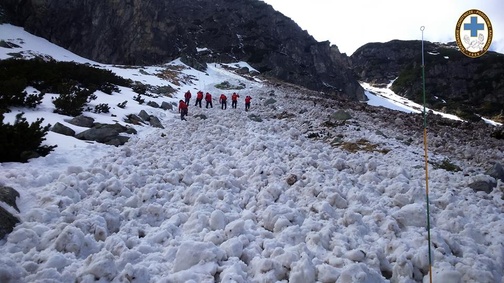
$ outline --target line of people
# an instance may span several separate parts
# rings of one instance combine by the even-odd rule
[[[188,114],[188,109],[192,95],[189,89],[184,95],[184,100],[179,100],[179,112],[181,115],[181,120],[186,120],[185,118]],[[198,106],[202,109],[202,101],[204,97],[206,104],[205,108],[213,108],[212,96],[208,91],[204,96],[201,90],[197,92],[196,99],[195,107]],[[235,91],[231,96],[231,104],[232,108],[237,109],[238,98],[241,97]],[[221,94],[219,98],[219,102],[223,110],[227,109],[227,97],[225,94]],[[247,95],[245,98],[245,112],[250,110],[251,97]]]

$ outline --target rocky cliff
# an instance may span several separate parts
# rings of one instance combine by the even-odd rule
[[[181,57],[187,63],[194,67],[204,68],[206,62],[224,62],[245,61],[264,74],[314,90],[343,95],[356,100],[365,100],[365,96],[352,71],[347,68],[348,57],[328,42],[318,42],[293,21],[273,9],[270,5],[258,0],[194,0],[190,1],[170,0],[109,0],[105,1],[27,0],[2,0],[1,4],[11,22],[24,27],[27,31],[47,39],[86,58],[105,63],[140,65],[162,63]]]
[[[504,122],[504,54],[488,52],[480,58],[474,59],[467,57],[458,51],[455,44],[443,44],[424,42],[424,48],[426,98],[430,107],[460,116],[466,119],[477,120],[481,116]],[[396,40],[385,43],[370,43],[363,46],[354,52],[351,57],[352,67],[361,80],[377,85],[386,85],[393,80],[392,89],[399,94],[421,103],[423,99],[422,82],[422,64],[421,41],[403,41]]]

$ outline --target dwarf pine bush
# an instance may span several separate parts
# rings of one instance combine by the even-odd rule
[[[44,119],[41,118],[32,123],[28,123],[26,119],[23,117],[24,113],[16,114],[16,119],[14,124],[4,124],[4,115],[0,113],[0,162],[26,162],[33,157],[44,156],[50,153],[56,146],[41,145],[51,125],[44,126],[40,126]]]
[[[82,114],[83,110],[89,99],[92,99],[92,93],[90,90],[81,88],[82,87],[77,86],[75,82],[70,82],[63,84],[63,83],[58,86],[58,90],[59,96],[53,99],[52,103],[56,106],[54,112],[64,115],[72,116],[74,117]]]
[[[72,62],[65,62],[49,61],[38,58],[37,59],[27,60],[14,59],[0,60],[0,113],[8,112],[10,107],[34,107],[40,103],[45,93],[61,93],[62,97],[56,100],[57,112],[68,115],[73,116],[77,113],[82,113],[81,104],[91,99],[94,92],[100,90],[107,94],[111,94],[114,92],[120,92],[118,86],[130,86],[132,82],[116,75],[110,71],[97,68],[84,64],[79,64]],[[26,94],[26,87],[32,87],[38,90],[39,94]]]
[[[0,80],[0,112],[8,112],[10,107],[26,107],[33,108],[42,103],[43,93],[33,94],[28,94],[25,90],[27,86],[27,82],[25,78],[13,77],[6,80]]]

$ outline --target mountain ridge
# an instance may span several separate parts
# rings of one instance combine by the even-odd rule
[[[44,38],[86,58],[105,63],[142,65],[167,62],[180,57],[187,64],[195,68],[204,68],[206,62],[225,62],[245,61],[264,74],[314,90],[335,94],[342,94],[354,100],[366,100],[364,93],[353,72],[346,67],[347,56],[340,53],[336,46],[332,46],[327,42],[318,42],[289,18],[274,10],[270,5],[258,0],[174,1],[140,1],[114,2],[98,1],[84,2],[17,0],[5,0],[2,4],[9,19],[15,24],[23,27],[31,33]],[[198,48],[207,48],[207,52],[199,52]]]

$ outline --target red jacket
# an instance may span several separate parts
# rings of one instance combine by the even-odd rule
[[[179,106],[178,110],[179,108],[179,112],[180,114],[181,110],[186,110],[188,109],[188,105],[183,101],[182,100],[179,102]]]
[[[185,94],[185,98],[188,99],[192,98],[191,97],[191,95],[190,91],[187,91]]]
[[[237,100],[239,96],[238,94],[234,93],[233,92],[231,99],[232,97],[232,101],[237,101]]]
[[[250,102],[252,98],[250,96],[246,96],[245,101],[245,103],[250,103]]]
[[[202,91],[198,91],[197,94],[197,98],[198,100],[202,100],[203,98],[203,92]]]
[[[221,94],[219,101],[222,102],[226,102],[227,100],[227,96],[223,94]]]
[[[207,101],[211,101],[212,99],[212,98],[211,94],[207,92],[205,96],[205,100]]]

